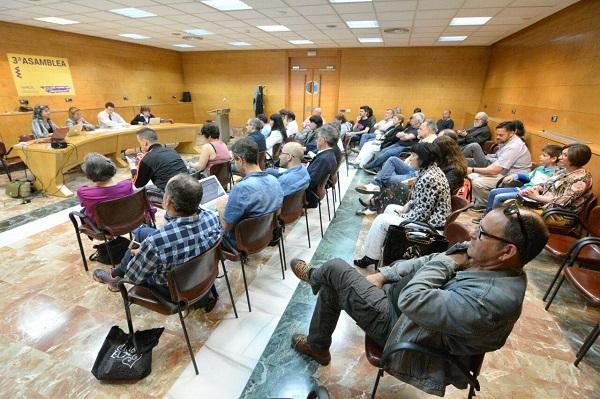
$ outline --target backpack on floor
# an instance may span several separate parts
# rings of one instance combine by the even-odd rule
[[[32,191],[32,187],[31,183],[27,180],[17,180],[10,182],[6,185],[5,192],[7,196],[14,198],[25,198],[30,196]]]

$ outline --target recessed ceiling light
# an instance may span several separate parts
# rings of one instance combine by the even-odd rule
[[[245,10],[253,9],[252,7],[239,0],[207,0],[201,2],[205,4],[222,11]]]
[[[289,40],[289,43],[297,45],[309,44],[313,44],[313,42],[309,40],[303,39],[298,39],[296,40]]]
[[[450,26],[464,26],[483,25],[487,23],[492,17],[456,17],[455,19],[454,17],[450,23]]]
[[[355,29],[368,28],[376,28],[380,26],[376,20],[366,20],[364,21],[346,21],[346,25],[347,24],[349,28]]]
[[[388,28],[383,30],[385,31],[383,32],[387,33],[398,34],[411,32],[409,28]]]
[[[438,41],[443,42],[452,42],[463,41],[468,37],[466,36],[443,36],[439,37]]]
[[[329,0],[331,4],[332,3],[349,3],[366,2],[370,2],[373,0]]]
[[[40,18],[34,18],[37,20],[45,22],[57,24],[62,25],[77,24],[81,22],[62,18],[54,17],[42,17]]]
[[[149,37],[134,33],[128,33],[124,34],[119,34],[119,36],[128,38],[133,39],[137,39],[139,40],[143,39],[147,39],[151,38]]]
[[[153,17],[157,15],[140,9],[134,8],[123,8],[121,9],[113,9],[109,10],[110,12],[128,17],[133,18],[138,18]]]
[[[325,26],[327,27],[325,28],[335,28],[338,26],[334,24],[329,24]]]
[[[239,47],[246,46],[251,46],[251,44],[247,42],[241,41],[237,41],[235,42],[229,42],[228,44],[232,45],[233,46]]]
[[[190,30],[185,30],[186,33],[189,33],[198,36],[209,35],[213,35],[214,33],[204,29],[188,29]]]
[[[181,48],[192,48],[196,47],[196,46],[188,44],[174,44],[173,46]]]
[[[367,38],[358,38],[359,42],[362,43],[382,43],[383,41],[384,40],[380,37],[371,37]]]
[[[258,28],[266,32],[277,32],[290,31],[290,29],[283,25],[266,25],[262,26],[255,26]]]

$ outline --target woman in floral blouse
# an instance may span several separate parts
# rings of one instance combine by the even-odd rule
[[[591,158],[591,150],[586,144],[575,143],[563,147],[559,160],[560,169],[548,180],[544,183],[531,187],[520,192],[519,195],[533,201],[537,202],[544,209],[555,207],[561,207],[572,211],[578,213],[582,210],[587,198],[587,194],[590,190],[592,186],[592,176],[590,172],[583,168]],[[565,225],[564,221],[554,220],[552,224]]]

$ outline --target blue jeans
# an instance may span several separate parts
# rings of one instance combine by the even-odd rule
[[[486,213],[491,211],[493,209],[501,206],[504,201],[517,198],[518,193],[522,189],[521,187],[507,187],[503,188],[496,188],[491,190],[489,194],[486,210]]]
[[[393,182],[399,182],[416,176],[419,174],[414,169],[397,157],[392,156],[384,163],[383,167],[374,179],[373,183],[382,187],[387,184]]]
[[[362,149],[363,145],[367,142],[372,140],[375,139],[376,135],[375,133],[365,133],[360,137],[359,148],[360,149]]]
[[[375,158],[365,165],[365,169],[380,169],[382,166],[390,157],[395,156],[397,157],[402,151],[406,147],[399,144],[394,144],[390,146],[383,149],[379,152]]]

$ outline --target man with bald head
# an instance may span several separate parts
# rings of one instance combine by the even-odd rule
[[[286,196],[308,188],[310,181],[310,176],[306,168],[301,164],[304,154],[304,150],[301,144],[294,142],[289,142],[284,145],[279,156],[279,164],[280,168],[269,168],[265,172],[277,177],[283,191],[284,198]]]
[[[311,115],[310,114],[303,123],[303,128],[306,129],[310,124],[310,120],[309,120],[311,116],[318,116],[322,118],[324,124],[326,123],[325,120],[322,115],[322,109],[319,107],[315,107]]]
[[[459,144],[461,147],[473,143],[477,143],[481,145],[490,139],[491,135],[489,126],[488,125],[488,115],[484,112],[478,112],[475,116],[474,120],[474,124],[468,128],[456,131],[459,136]]]
[[[540,253],[548,239],[548,230],[540,216],[530,211],[522,210],[512,205],[505,208],[498,208],[486,214],[478,227],[471,233],[470,241],[455,245],[445,252],[408,260],[400,260],[366,277],[341,259],[334,259],[315,269],[300,259],[291,260],[291,268],[295,275],[310,285],[314,294],[318,296],[308,335],[296,334],[291,337],[292,345],[296,350],[323,365],[329,364],[331,357],[329,350],[336,324],[343,309],[370,338],[382,347],[388,347],[399,342],[411,342],[455,355],[464,365],[473,356],[500,349],[504,344],[521,313],[527,282],[523,267]],[[439,358],[412,352],[401,352],[392,356],[384,371],[428,393],[443,396],[446,385],[452,384],[461,389],[466,388],[467,382],[462,374]]]

